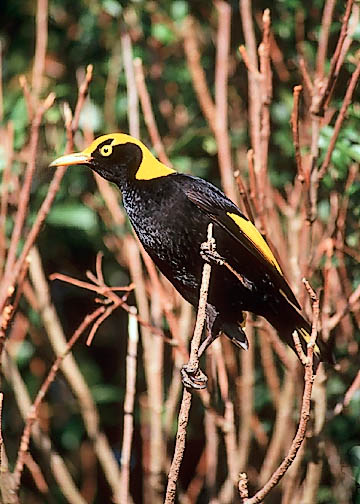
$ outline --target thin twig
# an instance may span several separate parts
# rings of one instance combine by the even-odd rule
[[[226,2],[222,0],[216,0],[215,4],[218,14],[218,23],[216,47],[215,86],[215,114],[216,126],[215,133],[218,152],[219,167],[221,176],[221,180],[224,191],[231,200],[236,201],[236,197],[232,167],[231,150],[228,129],[228,94],[227,90],[228,82],[228,66],[230,43],[231,17],[231,6]]]
[[[340,58],[342,54],[342,48],[347,34],[348,24],[350,17],[354,0],[347,0],[347,3],[336,48],[331,59],[330,68],[328,76],[325,85],[321,82],[319,82],[319,92],[314,97],[311,107],[311,113],[317,115],[323,115],[325,106],[329,102],[337,80],[340,70],[340,66],[339,62],[343,63]]]
[[[105,308],[102,306],[96,309],[92,314],[86,316],[78,328],[67,343],[65,352],[61,355],[59,355],[52,366],[46,379],[39,390],[31,408],[28,414],[21,440],[14,471],[14,477],[17,484],[19,486],[29,444],[32,426],[38,418],[38,413],[39,407],[51,384],[55,378],[58,370],[63,360],[81,335],[92,322],[100,315],[104,312]]]
[[[216,126],[215,114],[216,115],[215,105],[207,84],[205,72],[201,63],[201,56],[196,37],[196,31],[195,22],[193,18],[189,16],[185,20],[183,29],[185,54],[192,79],[194,89],[202,111],[209,124],[210,127],[214,133]]]
[[[143,113],[145,122],[154,148],[161,162],[162,162],[171,168],[172,165],[166,153],[155,121],[150,98],[148,91],[146,87],[144,74],[143,70],[142,61],[140,58],[136,58],[133,63],[135,72],[135,79]]]
[[[291,116],[291,121],[293,141],[295,150],[295,157],[297,168],[298,173],[298,177],[301,182],[305,181],[302,165],[300,146],[299,133],[299,104],[300,94],[302,90],[302,86],[294,86],[293,95],[294,100],[293,104],[293,108]]]
[[[176,437],[176,442],[172,462],[168,476],[168,481],[164,504],[171,504],[175,501],[177,481],[185,447],[186,432],[191,404],[192,393],[184,387],[182,400],[178,420],[178,429]],[[200,291],[197,319],[191,344],[191,350],[188,364],[189,368],[197,369],[199,364],[198,357],[198,352],[206,314],[207,295],[210,280],[211,268],[210,263],[205,263],[203,267],[202,279]],[[214,248],[214,239],[212,236],[212,226],[211,222],[208,227],[207,244],[210,250]]]
[[[319,318],[319,301],[315,293],[306,279],[303,279],[304,283],[313,304],[313,319],[311,337],[307,347],[307,362],[305,366],[305,382],[300,415],[300,420],[297,431],[287,455],[283,461],[273,474],[269,480],[253,497],[243,499],[243,504],[254,504],[261,503],[273,488],[278,484],[294,460],[305,438],[307,424],[310,416],[311,396],[314,378],[313,371],[313,354],[315,342],[317,334],[317,329]]]
[[[32,87],[35,98],[38,99],[42,88],[45,66],[45,61],[48,36],[48,0],[37,0],[36,27],[36,42],[32,80]]]
[[[134,316],[136,309],[134,309],[134,314],[129,314],[128,333],[129,333],[127,354],[126,361],[126,390],[124,402],[124,425],[123,440],[121,454],[121,470],[119,496],[120,496],[120,502],[128,503],[130,498],[129,491],[130,465],[131,448],[133,435],[134,421],[133,417],[135,396],[136,378],[137,349],[138,343],[138,324],[137,320]]]
[[[321,79],[324,77],[324,73],[327,51],[328,41],[329,37],[332,18],[336,0],[326,0],[325,6],[323,11],[323,15],[321,25],[321,29],[318,47],[316,58],[316,72],[317,78]]]
[[[86,504],[86,502],[78,490],[66,466],[62,457],[52,448],[50,439],[45,433],[40,430],[39,426],[35,423],[32,430],[32,436],[38,449],[42,451],[54,476],[54,478],[65,498],[71,504]],[[31,408],[31,401],[25,384],[16,365],[5,351],[2,355],[1,365],[6,379],[11,385],[14,392],[16,402],[19,408],[22,418],[26,421],[29,412]],[[11,495],[16,495],[13,489]]]
[[[319,170],[319,181],[323,178],[330,163],[332,154],[334,149],[341,129],[346,116],[347,109],[351,103],[352,97],[360,76],[360,61],[359,61],[347,87],[345,95],[338,115],[335,124],[333,133],[326,152],[325,158]]]
[[[122,52],[127,88],[128,113],[129,131],[132,136],[139,138],[140,134],[140,126],[138,106],[138,94],[136,84],[136,80],[134,68],[131,39],[129,33],[126,31],[121,34],[121,40]]]
[[[72,391],[78,402],[80,412],[83,418],[84,424],[88,437],[93,443],[94,449],[107,481],[112,490],[114,502],[120,502],[116,497],[119,486],[119,468],[113,452],[105,435],[100,429],[99,415],[95,403],[88,386],[71,352],[62,363],[61,368],[62,372],[70,386]],[[49,288],[42,266],[39,253],[35,247],[31,250],[30,261],[30,274],[38,303],[38,309],[46,331],[50,343],[56,355],[59,356],[63,354],[67,344],[65,336],[54,306],[51,302]]]

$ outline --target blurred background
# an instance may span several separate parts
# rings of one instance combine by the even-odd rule
[[[115,131],[130,132],[139,117],[140,137],[150,148],[153,144],[140,104],[129,110],[129,60],[140,57],[155,120],[168,158],[176,170],[206,178],[220,187],[223,181],[219,167],[219,141],[199,101],[190,64],[194,40],[211,97],[215,97],[220,3],[231,9],[227,95],[227,121],[232,163],[250,195],[247,151],[253,146],[249,128],[248,72],[237,48],[245,42],[239,2],[178,1],[132,1],[4,0],[1,5],[1,126],[0,163],[2,197],[7,186],[7,215],[3,223],[2,262],[12,233],[25,166],[29,158],[32,119],[29,115],[29,103],[33,102],[33,114],[50,91],[56,93],[55,103],[45,112],[40,129],[27,214],[19,249],[34,222],[55,172],[47,165],[65,151],[66,137],[64,103],[74,111],[87,66],[93,64],[93,75],[74,136],[74,150],[83,149],[94,136]],[[293,468],[265,502],[359,503],[360,467],[360,389],[356,385],[347,404],[343,398],[359,372],[359,299],[349,306],[349,298],[360,284],[359,251],[360,184],[359,91],[355,91],[329,164],[318,190],[316,221],[311,239],[304,243],[306,217],[297,172],[290,121],[293,104],[293,86],[304,82],[298,59],[303,57],[309,74],[314,80],[324,6],[333,8],[324,70],[326,74],[339,37],[344,7],[343,2],[283,0],[271,4],[272,97],[269,112],[270,133],[268,147],[266,204],[277,213],[265,212],[267,237],[279,253],[288,280],[311,318],[310,304],[300,280],[304,273],[318,293],[325,309],[323,322],[338,362],[338,369],[322,370],[307,442]],[[178,370],[187,357],[167,340],[176,338],[186,349],[195,315],[138,251],[118,193],[102,187],[84,166],[67,170],[36,242],[36,258],[31,259],[30,274],[7,332],[6,350],[12,364],[6,364],[2,384],[4,399],[2,429],[10,470],[14,468],[24,422],[14,378],[15,369],[33,400],[56,357],[44,314],[44,303],[52,307],[68,340],[87,314],[97,308],[96,293],[47,277],[56,272],[87,281],[86,271],[95,272],[97,252],[103,252],[103,273],[107,286],[136,285],[127,301],[151,327],[142,324],[137,358],[133,437],[130,461],[130,498],[134,503],[162,503],[167,473],[172,456],[181,388]],[[250,319],[251,355],[246,358],[226,341],[216,346],[202,366],[210,377],[209,395],[194,394],[184,459],[179,478],[179,502],[240,502],[234,483],[240,470],[248,473],[250,493],[263,484],[284,457],[295,432],[302,393],[302,369],[285,350],[293,368],[286,371],[269,326]],[[92,399],[91,407],[108,442],[108,456],[120,464],[123,451],[124,413],[129,314],[120,307],[99,328],[90,348],[82,337],[71,351]],[[105,471],[84,418],[85,405],[60,370],[39,409],[39,426],[63,461],[81,497],[88,503],[112,502],[117,484]],[[67,495],[54,473],[43,441],[32,442],[20,486],[21,502],[79,502],[79,495]],[[350,20],[351,38],[330,105],[319,128],[317,166],[323,163],[334,129],[334,125],[359,56],[360,27],[358,6],[354,6]],[[300,107],[300,141],[304,164],[310,159],[313,132],[309,110],[312,98],[305,87]],[[262,41],[262,15],[269,2],[254,1],[250,6],[257,45]],[[44,301],[42,280],[49,286],[51,297]],[[234,437],[230,442],[224,422],[230,420]],[[45,53],[42,66],[36,67],[36,53]],[[308,482],[310,474],[317,474],[316,484]],[[4,180],[5,168],[10,164],[10,175]],[[238,185],[233,189],[240,202]]]

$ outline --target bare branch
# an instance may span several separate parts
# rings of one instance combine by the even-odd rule
[[[177,481],[185,447],[186,434],[186,430],[188,422],[192,396],[190,391],[184,388],[182,400],[178,420],[178,428],[174,453],[172,462],[168,476],[168,481],[164,504],[171,504],[175,501]],[[203,327],[205,322],[207,298],[208,289],[210,280],[211,268],[210,263],[205,263],[203,269],[198,308],[198,313],[193,337],[191,343],[190,359],[187,365],[193,369],[197,369],[199,364],[198,357],[198,353]],[[208,233],[207,244],[210,250],[213,248],[214,240],[212,236],[212,224],[208,225]]]

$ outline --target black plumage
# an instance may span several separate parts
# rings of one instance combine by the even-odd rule
[[[274,256],[260,234],[234,203],[225,196],[223,192],[207,181],[193,176],[180,174],[160,163],[141,142],[127,135],[115,134],[101,137],[80,154],[65,156],[55,161],[52,165],[69,164],[86,164],[106,179],[117,184],[122,194],[124,207],[143,246],[160,270],[170,281],[185,299],[197,307],[204,259],[200,253],[201,244],[206,241],[208,224],[213,222],[213,234],[218,254],[241,276],[241,280],[222,264],[213,261],[208,297],[207,314],[208,337],[202,345],[200,354],[222,331],[239,347],[247,348],[248,344],[242,325],[245,311],[249,311],[264,317],[272,324],[285,342],[294,348],[292,333],[296,330],[305,350],[311,328],[300,312],[300,306],[286,281]],[[319,338],[314,354],[316,367],[320,360],[332,360],[331,354],[325,344]]]

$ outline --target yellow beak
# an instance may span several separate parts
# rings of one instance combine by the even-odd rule
[[[49,166],[52,167],[63,166],[78,165],[85,164],[89,163],[92,159],[90,155],[82,152],[78,153],[74,153],[62,156],[53,161]]]

